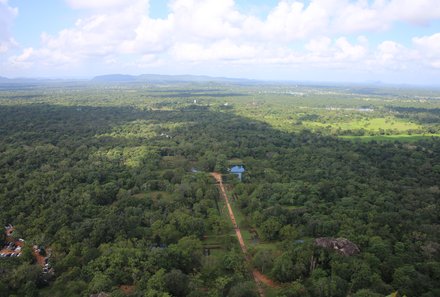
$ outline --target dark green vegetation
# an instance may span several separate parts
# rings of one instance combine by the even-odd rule
[[[186,85],[165,86],[124,85],[72,86],[55,86],[3,89],[0,94],[0,221],[3,225],[11,223],[28,244],[46,246],[52,250],[51,263],[56,274],[48,280],[29,252],[18,258],[0,259],[0,296],[86,296],[104,291],[123,297],[121,285],[134,286],[132,296],[256,296],[251,278],[235,238],[214,182],[206,172],[223,171],[234,159],[242,161],[247,170],[243,184],[228,178],[230,193],[237,196],[234,206],[256,268],[284,285],[267,293],[276,296],[384,296],[396,291],[409,296],[440,296],[440,234],[439,221],[440,139],[428,135],[440,133],[439,93],[417,90],[374,90],[321,87]],[[313,239],[322,236],[344,237],[359,245],[361,254],[348,258],[313,246]],[[375,136],[370,142],[344,140],[338,136]],[[419,135],[410,143],[396,141],[403,135]]]

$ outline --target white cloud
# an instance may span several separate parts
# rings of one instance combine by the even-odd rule
[[[367,50],[361,45],[354,45],[349,42],[348,41],[345,37],[341,37],[336,40],[335,44],[336,46],[339,50],[335,57],[339,60],[348,61],[357,61],[365,57]]]
[[[307,52],[302,54],[303,58],[300,60],[304,64],[308,64],[316,66],[320,66],[326,68],[342,68],[346,67],[353,68],[359,68],[363,66],[365,61],[371,53],[369,49],[368,40],[363,36],[358,37],[356,43],[352,43],[345,37],[339,37],[333,40],[325,35],[318,38],[310,40],[305,46]]]
[[[440,18],[440,6],[437,0],[391,0],[384,7],[384,13],[386,17],[393,21],[404,21],[420,25],[425,25],[431,21]],[[375,1],[378,2],[384,2],[383,0],[381,1]]]
[[[295,1],[293,2],[282,0],[269,14],[267,18],[260,26],[261,34],[267,39],[274,39],[286,41],[288,42],[294,40],[305,38],[317,32],[324,32],[328,24],[328,15],[324,7],[315,1],[310,3],[310,5],[306,7],[303,3]],[[257,30],[255,33],[260,34]]]
[[[390,61],[393,61],[398,58],[401,54],[403,52],[406,50],[405,47],[398,43],[393,41],[383,41],[378,47],[378,53],[379,61],[381,61],[384,63],[386,63]]]
[[[11,28],[15,18],[18,14],[18,9],[13,7],[8,4],[8,0],[0,0],[0,55],[8,52],[11,48],[19,46],[15,40],[11,35]]]
[[[78,19],[72,28],[62,30],[55,36],[44,33],[42,33],[41,38],[42,47],[38,48],[34,48],[31,53],[26,48],[21,55],[12,59],[17,63],[30,63],[46,65],[54,65],[58,64],[63,65],[83,63],[91,60],[102,59],[103,62],[108,61],[110,56],[122,54],[127,40],[133,40],[136,36],[136,30],[138,26],[142,21],[145,13],[143,10],[148,3],[145,1],[135,1],[130,5],[126,6],[118,10],[107,11],[104,13],[95,13],[88,17],[82,19]]]
[[[27,61],[32,55],[34,51],[33,48],[28,48],[24,49],[22,54],[18,56],[14,59],[15,61],[15,62],[19,63]]]
[[[172,19],[174,23],[175,29],[178,33],[178,38],[192,41],[197,38],[205,40],[212,40],[238,36],[241,32],[240,24],[242,20],[243,16],[236,11],[233,0],[206,0],[202,1],[198,0],[174,0],[169,5],[172,15]]]
[[[12,56],[9,60],[15,67],[27,69],[36,66],[43,67],[47,67],[64,68],[62,67],[71,68],[73,65],[81,63],[81,60],[73,58],[60,50],[51,50],[43,48],[44,49],[25,48],[20,55],[16,56]]]
[[[329,37],[321,36],[322,37],[315,38],[311,40],[306,44],[305,48],[309,51],[313,53],[321,53],[326,52],[328,51],[332,41]]]
[[[251,45],[245,44],[237,44],[228,40],[222,40],[205,46],[195,43],[177,43],[172,50],[172,55],[178,60],[195,62],[204,61],[224,61],[243,60],[254,59],[261,54],[261,50]]]
[[[372,67],[378,67],[378,69],[387,69],[397,71],[405,70],[411,67],[415,67],[414,62],[420,59],[419,54],[416,50],[408,48],[397,42],[388,40],[379,44],[372,59],[369,62]]]
[[[276,65],[282,67],[304,67],[309,64],[317,68],[360,69],[379,71],[383,69],[397,70],[406,68],[421,58],[427,66],[440,67],[440,34],[412,39],[414,48],[408,48],[392,40],[384,41],[376,47],[370,44],[368,38],[370,32],[385,31],[393,27],[395,23],[404,21],[413,24],[427,24],[432,20],[440,19],[440,8],[434,0],[411,1],[407,0],[280,0],[263,19],[239,10],[234,0],[172,0],[168,2],[169,12],[165,18],[152,18],[149,14],[149,0],[65,0],[72,9],[82,9],[83,17],[56,34],[41,34],[41,45],[25,49],[10,59],[15,67],[31,67],[49,69],[53,67],[63,67],[67,69],[79,65],[103,65],[104,69],[115,69],[119,71],[162,66],[170,68],[180,65],[248,65]],[[2,43],[2,30],[0,26],[0,52],[6,48]],[[0,7],[9,7],[6,0],[0,0]]]
[[[120,8],[128,5],[132,5],[135,2],[140,2],[137,0],[128,1],[126,0],[66,0],[67,4],[71,7],[75,9],[97,9]],[[148,4],[148,1],[140,1],[143,2],[147,2]]]
[[[424,62],[435,68],[440,68],[440,33],[437,33],[430,36],[416,37],[412,40],[415,46],[418,50]]]
[[[134,30],[135,37],[131,39],[125,39],[121,44],[120,49],[122,53],[146,54],[157,53],[165,51],[173,44],[174,40],[173,33],[174,23],[173,18],[163,20],[161,19],[153,19],[143,16],[141,20]]]
[[[353,3],[346,1],[340,1],[341,3],[339,9],[335,13],[336,17],[333,21],[333,29],[337,32],[343,32],[347,33],[371,31],[385,30],[389,25],[389,20],[382,15],[383,10],[376,5],[376,7],[369,5],[368,1],[360,1]]]
[[[413,38],[413,40],[414,44],[422,50],[427,56],[434,57],[440,57],[440,33],[437,33],[430,36],[418,37]]]

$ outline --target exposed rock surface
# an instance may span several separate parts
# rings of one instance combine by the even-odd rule
[[[352,242],[347,239],[343,238],[322,237],[320,238],[315,239],[315,245],[328,249],[330,249],[334,250],[343,255],[348,256],[352,256],[361,252],[358,246]]]

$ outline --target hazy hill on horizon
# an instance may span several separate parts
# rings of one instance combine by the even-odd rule
[[[90,81],[95,82],[152,82],[156,83],[177,82],[219,82],[242,83],[246,83],[255,82],[257,81],[243,78],[215,77],[203,75],[172,75],[150,74],[133,75],[121,74],[108,74],[96,76]]]

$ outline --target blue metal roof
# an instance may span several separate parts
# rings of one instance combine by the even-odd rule
[[[243,166],[233,166],[230,170],[231,173],[244,173],[245,171],[245,170]]]

